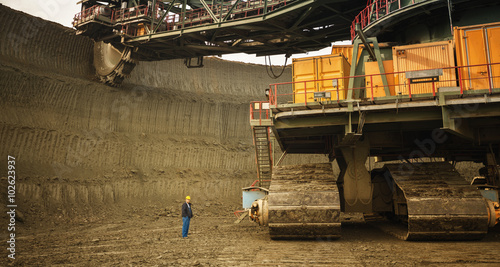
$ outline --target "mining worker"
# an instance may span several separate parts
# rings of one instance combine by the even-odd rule
[[[192,210],[190,202],[190,196],[186,196],[185,203],[183,203],[182,208],[182,217],[183,221],[182,234],[182,238],[187,238],[188,236],[188,232],[189,228],[190,220],[193,216]]]

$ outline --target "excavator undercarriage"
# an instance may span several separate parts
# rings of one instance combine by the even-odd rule
[[[406,231],[393,233],[398,237],[405,240],[461,240],[480,239],[487,233],[489,222],[487,203],[478,190],[464,180],[451,164],[444,162],[432,162],[411,165],[407,163],[399,164],[385,164],[383,175],[387,175],[392,183],[393,199],[393,215],[407,227]]]
[[[500,36],[498,18],[493,19],[487,23],[477,20],[480,13],[489,10],[498,13],[498,1],[488,1],[488,7],[480,5],[475,1],[464,1],[455,4],[452,11],[437,5],[439,1],[412,1],[405,8],[394,1],[368,1],[367,6],[351,24],[352,46],[333,46],[331,55],[309,57],[294,60],[292,66],[292,82],[270,84],[268,101],[253,101],[250,106],[250,123],[253,128],[267,127],[283,155],[278,162],[265,161],[267,166],[273,166],[268,197],[255,204],[266,203],[266,209],[254,209],[253,216],[266,216],[272,238],[293,238],[340,237],[340,226],[352,213],[403,240],[467,240],[480,239],[499,223],[500,165],[500,87],[499,48],[493,41]],[[304,162],[309,162],[308,154],[323,155],[325,164],[338,165],[336,173],[322,164],[287,166],[280,166],[283,156],[292,154],[304,156]],[[454,25],[449,32],[430,42],[427,35],[439,27],[447,27],[451,21],[444,20],[452,12],[471,18],[467,25]],[[431,21],[428,32],[422,35],[414,31],[413,21]],[[430,12],[419,13],[422,6],[426,6]]]
[[[489,228],[498,223],[500,211],[497,203],[484,198],[479,191],[464,179],[449,162],[429,162],[416,164],[403,163],[397,164],[387,164],[381,169],[376,169],[371,172],[371,195],[370,204],[373,208],[366,216],[375,214],[384,215],[384,219],[372,223],[387,233],[404,240],[479,240],[487,234]],[[341,208],[341,202],[346,202],[339,192],[330,162],[318,164],[292,165],[273,168],[273,176],[268,196],[255,202],[252,217],[259,218],[260,225],[268,225],[271,239],[335,239],[341,237],[341,214],[347,210]]]

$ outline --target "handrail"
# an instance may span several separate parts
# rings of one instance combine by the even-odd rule
[[[356,37],[355,27],[358,22],[361,26],[361,29],[363,29],[380,18],[390,13],[401,9],[411,5],[415,4],[415,0],[411,0],[411,3],[407,3],[406,5],[402,5],[401,0],[368,0],[367,5],[355,18],[352,23],[350,27],[351,35],[351,41]],[[397,6],[392,4],[397,2]],[[390,10],[393,6],[395,10]]]
[[[263,108],[263,104],[269,104],[269,101],[252,101],[250,104],[250,120],[259,120],[259,125],[262,125],[262,120],[264,119],[268,120],[270,119],[269,108]],[[258,118],[256,118],[256,112],[258,112]],[[258,104],[258,111],[257,108],[255,108],[256,104]],[[265,112],[262,111],[265,110]],[[264,114],[264,118],[263,116]]]
[[[76,14],[75,15],[73,19],[73,26],[75,26],[80,23],[81,23],[82,20],[86,20],[87,18],[98,19],[101,15],[101,9],[105,10],[105,11],[109,12],[109,16],[111,19],[113,12],[110,8],[100,5],[95,5],[93,6],[88,8]]]
[[[73,25],[75,27],[79,24],[85,22],[92,14],[94,9],[101,10],[98,8],[103,7],[110,10],[110,19],[111,23],[126,23],[127,20],[135,19],[139,17],[146,17],[151,19],[152,15],[152,9],[156,9],[156,19],[159,20],[162,16],[167,8],[165,4],[158,2],[154,8],[147,5],[142,5],[134,7],[112,10],[103,5],[95,5],[80,12],[75,15]],[[176,30],[184,28],[199,26],[209,24],[223,22],[221,21],[214,21],[213,17],[209,14],[205,8],[199,8],[197,9],[187,10],[183,13],[177,14],[173,13],[165,15],[162,21],[156,21],[156,23],[163,23],[167,26],[158,32],[165,31]],[[249,0],[251,1],[241,2],[234,7],[231,14],[227,19],[232,20],[242,19],[261,15],[267,12],[273,11],[280,7],[287,5],[292,0],[267,0],[267,11],[263,10],[266,7],[265,0]],[[227,14],[231,9],[231,5],[220,4],[214,5],[209,4],[208,7],[213,14],[221,20],[229,14]],[[98,16],[91,18],[97,20]]]
[[[114,22],[122,21],[141,16],[144,16],[149,15],[149,7],[145,5],[139,5],[139,6],[115,10],[111,19],[113,23]]]
[[[345,101],[339,99],[338,94],[342,90],[350,94],[357,90],[371,90],[371,95],[370,100],[375,101],[373,90],[374,90],[373,81],[375,77],[385,75],[393,75],[401,78],[398,83],[387,85],[390,87],[408,89],[404,94],[411,98],[423,93],[416,92],[414,88],[417,83],[411,83],[410,80],[403,77],[406,71],[393,72],[380,74],[359,75],[325,79],[319,79],[302,81],[274,83],[269,85],[269,102],[272,107],[284,103],[279,99],[299,95],[304,95],[304,105],[310,105],[307,101],[307,94],[311,94],[315,91],[307,90],[307,85],[320,82],[337,80],[338,85],[340,80],[346,81],[351,78],[365,78],[365,80],[370,80],[370,87],[365,86],[348,89],[346,83],[344,88],[336,87],[338,88],[327,91],[337,92],[337,97],[336,101],[339,102]],[[498,75],[500,67],[500,62],[492,63],[471,65],[446,67],[442,68],[444,73],[447,73],[452,77],[447,80],[432,81],[429,93],[431,93],[436,96],[438,86],[436,84],[440,85],[449,84],[445,86],[440,87],[459,87],[460,91],[460,95],[463,95],[465,90],[487,90],[491,94],[494,88],[500,90],[500,76],[494,76],[493,71],[493,67],[496,71],[494,72]],[[472,68],[481,68],[485,71],[482,77],[474,76],[470,77],[469,70]],[[304,86],[304,92],[297,93],[292,89],[281,89],[285,86],[294,87],[297,85]],[[473,84],[483,84],[482,88],[471,88]],[[283,90],[287,90],[292,91],[289,93],[283,93]],[[422,69],[425,70],[433,70],[431,69]]]
[[[166,31],[181,29],[183,25],[184,28],[189,27],[200,26],[213,23],[216,23],[210,15],[204,8],[190,10],[185,12],[186,19],[182,25],[182,14],[177,14],[167,15],[163,21],[167,24]],[[242,19],[255,16],[262,15],[264,6],[264,0],[257,0],[253,1],[249,1],[240,3],[233,9],[231,20]],[[208,5],[213,14],[222,18],[225,13],[229,12],[231,6],[218,4],[219,5]],[[273,12],[276,8],[287,5],[290,0],[267,0],[268,4],[267,9]]]

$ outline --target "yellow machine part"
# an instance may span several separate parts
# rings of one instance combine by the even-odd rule
[[[138,26],[136,35],[139,36],[144,35],[148,33],[146,29],[146,27],[147,27],[149,31],[150,27],[149,25],[145,25],[144,23],[139,23]]]
[[[382,97],[386,96],[385,89],[382,79],[382,75],[367,76],[374,74],[380,74],[380,70],[378,64],[375,60],[374,62],[365,62],[366,85],[366,94],[367,98],[372,98],[372,88],[373,90],[373,97]],[[394,74],[387,74],[386,76],[390,92],[390,95],[395,95]],[[382,62],[383,64],[385,73],[393,73],[393,60],[387,60]]]
[[[500,223],[500,206],[499,208],[500,204],[498,203],[496,203],[496,211],[495,209],[496,215],[496,224]]]
[[[348,78],[345,78],[336,80],[336,78],[341,78],[349,75],[350,67],[349,63],[343,54],[337,54],[324,56],[295,59],[294,58],[292,67],[293,73],[293,81],[294,103],[310,103],[315,101],[314,96],[314,92],[330,92],[331,98],[325,100],[338,100],[345,99],[347,94],[345,91],[348,85]]]
[[[331,53],[332,55],[343,54],[346,58],[349,64],[352,66],[353,46],[354,45],[334,45],[333,44]],[[364,48],[364,44],[360,44],[358,48],[358,52],[357,61],[358,63],[361,56],[361,54]],[[380,43],[378,44],[380,48],[386,48],[392,46],[388,43]],[[370,45],[373,47],[373,44]]]
[[[500,221],[500,205],[497,201],[497,203],[495,203],[495,216],[497,220],[496,220],[495,224],[498,224]]]
[[[395,75],[395,81],[396,85],[395,89],[396,93],[400,93],[407,96],[410,92],[405,72],[410,71],[445,68],[455,66],[453,42],[451,41],[445,41],[403,46],[397,46],[393,47],[393,58],[394,72],[403,72]],[[434,89],[436,93],[440,87],[457,87],[455,69],[445,69],[439,81],[434,83]],[[421,83],[419,84],[411,84],[411,95],[417,94],[432,93],[433,89],[432,83]]]
[[[500,63],[500,33],[500,23],[493,23],[491,24],[485,24],[463,27],[455,27],[454,31],[457,59],[458,66],[463,66],[478,65],[490,63]],[[492,65],[489,69],[485,66],[470,67],[461,69],[461,73],[465,90],[474,90],[489,89],[491,84],[492,88],[500,88],[500,64],[496,65]],[[488,74],[494,78],[488,79]]]
[[[500,223],[500,204],[499,202],[495,202],[488,199],[485,199],[487,207],[488,213],[488,215],[489,227],[493,227],[497,224]]]
[[[346,58],[349,64],[352,65],[353,45],[333,45],[331,55],[334,55],[343,54]],[[363,48],[361,45],[358,50],[358,61],[359,59]]]
[[[346,55],[346,57],[349,63],[351,63],[351,61],[350,57],[352,54],[353,49],[353,45],[333,45],[331,54],[333,55],[342,54]]]

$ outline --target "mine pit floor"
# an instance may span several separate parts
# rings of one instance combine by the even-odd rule
[[[261,266],[285,265],[290,266],[319,265],[370,266],[394,266],[479,264],[483,266],[498,266],[500,262],[497,254],[500,243],[500,227],[493,228],[483,240],[463,242],[415,242],[403,241],[391,236],[368,224],[351,224],[342,226],[342,238],[335,240],[282,241],[271,241],[266,227],[261,227],[245,219],[239,224],[234,224],[234,215],[207,215],[194,217],[191,222],[189,239],[181,239],[181,217],[149,216],[145,215],[110,217],[89,223],[77,223],[48,227],[28,227],[20,226],[18,232],[16,265],[66,265],[89,266],[129,265],[136,266],[244,266],[252,265]]]

